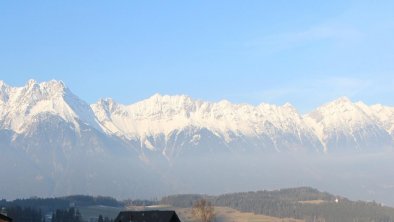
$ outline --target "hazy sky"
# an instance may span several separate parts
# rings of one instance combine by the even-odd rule
[[[11,85],[21,86],[30,78],[42,81],[53,79],[63,80],[73,92],[91,104],[102,97],[111,97],[122,103],[131,103],[148,97],[155,93],[168,94],[186,94],[198,99],[213,101],[227,99],[232,102],[257,104],[264,102],[279,104],[290,102],[303,112],[340,96],[349,96],[353,101],[362,100],[369,104],[376,103],[394,105],[394,1],[345,1],[290,1],[260,1],[97,1],[16,1],[0,1],[0,79]]]

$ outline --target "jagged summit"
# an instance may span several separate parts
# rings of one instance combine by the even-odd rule
[[[340,103],[352,103],[351,99],[345,96],[341,96],[343,97],[338,97],[340,98],[336,99],[330,103],[342,104]]]
[[[9,95],[8,96],[10,87],[7,85],[2,81],[0,81],[0,104],[6,103],[8,101]]]
[[[347,97],[341,97],[337,99],[330,102],[324,104],[316,109],[316,110],[331,109],[334,111],[338,111],[339,112],[349,108],[350,107],[355,107],[355,104]]]
[[[141,101],[133,104],[129,105],[129,107],[136,106],[144,106],[151,107],[157,109],[165,109],[171,107],[175,107],[179,109],[186,108],[191,107],[189,106],[194,106],[197,101],[192,99],[191,97],[184,95],[176,95],[172,96],[168,95],[162,95],[157,93],[147,99]]]
[[[2,92],[1,98],[4,103],[0,115],[1,122],[3,128],[14,130],[16,132],[21,133],[29,128],[30,125],[37,121],[37,117],[41,118],[46,115],[49,116],[57,116],[61,118],[65,121],[73,124],[75,128],[79,128],[79,123],[88,124],[95,128],[100,129],[94,114],[90,108],[90,106],[80,99],[69,90],[62,81],[51,80],[51,81],[39,83],[34,80],[29,80],[23,87],[10,87],[6,90]]]
[[[146,99],[141,101],[141,102],[144,101],[159,102],[163,102],[180,101],[184,101],[193,100],[192,98],[186,95],[163,95],[159,93],[158,93],[153,94],[153,95]]]
[[[31,79],[27,81],[27,82],[22,88],[32,89],[35,88],[43,90],[60,91],[64,91],[68,89],[64,83],[63,81],[57,80],[50,80],[46,82],[42,82],[40,83],[33,79]],[[21,88],[19,87],[14,87],[17,88]]]
[[[113,109],[114,106],[115,108],[118,104],[114,99],[110,98],[103,98],[99,100],[96,104],[102,106],[107,107],[111,109]]]
[[[342,97],[316,109],[305,116],[306,122],[313,128],[325,147],[325,151],[334,150],[341,150],[356,149],[360,150],[367,149],[372,149],[375,147],[389,147],[394,144],[387,131],[379,121],[376,112],[372,111],[370,107],[361,102],[354,103],[346,97]]]

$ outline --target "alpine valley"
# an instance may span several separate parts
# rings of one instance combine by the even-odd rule
[[[216,193],[307,185],[356,198],[368,199],[371,195],[380,201],[394,204],[393,197],[394,180],[391,174],[394,145],[394,108],[382,105],[367,105],[362,102],[353,102],[344,97],[323,105],[303,116],[289,103],[280,106],[268,104],[253,105],[232,103],[228,101],[210,102],[196,100],[184,95],[169,96],[156,94],[145,100],[129,105],[120,104],[109,98],[90,105],[74,94],[63,82],[55,80],[39,83],[31,79],[24,87],[12,87],[0,80],[0,194],[5,198],[64,195],[79,193],[109,195],[120,198],[135,197],[156,197],[173,193]]]

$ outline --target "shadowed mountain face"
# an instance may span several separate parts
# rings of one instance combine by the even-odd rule
[[[374,153],[390,153],[393,147],[394,130],[394,108],[378,105],[368,106],[361,102],[354,103],[346,98],[341,98],[318,108],[302,117],[289,103],[282,106],[266,104],[255,106],[244,104],[233,104],[227,101],[214,103],[194,100],[186,96],[163,96],[157,94],[145,100],[129,105],[118,104],[111,99],[104,99],[90,106],[71,92],[61,81],[38,83],[32,80],[22,87],[11,87],[0,81],[0,175],[3,179],[0,188],[0,192],[9,198],[37,195],[59,195],[81,193],[111,195],[121,198],[125,195],[142,197],[162,195],[171,192],[186,192],[191,191],[212,192],[257,189],[259,184],[269,187],[297,185],[314,185],[323,182],[330,190],[335,188],[327,178],[339,179],[355,170],[344,161],[332,166],[324,161],[316,163],[315,158],[335,157],[340,154],[376,155]],[[393,185],[380,178],[374,178],[389,187]],[[316,168],[322,166],[334,169],[326,172]],[[384,170],[379,165],[370,172]],[[214,181],[218,185],[207,184],[202,181]],[[250,184],[243,184],[246,179]]]

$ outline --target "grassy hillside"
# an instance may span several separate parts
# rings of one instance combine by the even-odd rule
[[[302,222],[305,220],[297,220],[289,218],[281,218],[255,214],[254,213],[242,212],[231,208],[225,207],[215,207],[215,222]],[[159,206],[141,207],[131,207],[133,206],[128,207],[128,210],[172,210],[176,211],[177,215],[178,215],[182,222],[199,222],[193,217],[191,208],[183,208],[175,207],[168,205],[157,205]]]
[[[373,202],[351,201],[342,197],[336,196],[307,187],[285,189],[273,191],[262,191],[252,192],[234,193],[215,196],[187,195],[181,195],[169,196],[162,199],[162,204],[169,204],[178,207],[191,207],[196,200],[204,198],[210,201],[216,206],[227,207],[236,209],[242,212],[248,212],[282,218],[293,218],[308,221],[318,221],[334,222],[338,221],[343,222],[352,222],[356,221],[363,222],[390,222],[394,221],[394,209],[389,207],[385,207]]]

